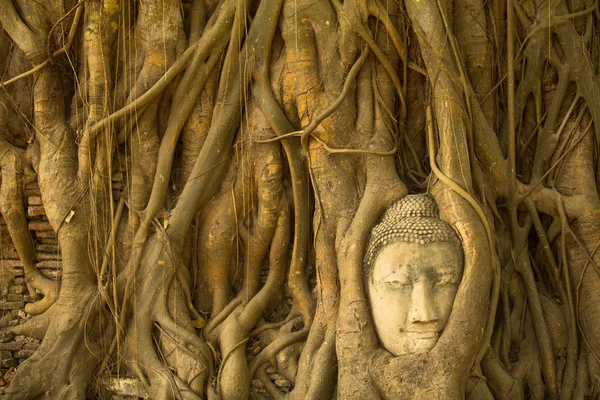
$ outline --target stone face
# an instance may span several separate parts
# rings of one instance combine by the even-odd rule
[[[427,195],[409,195],[395,203],[385,212],[381,220],[372,230],[363,265],[365,284],[377,334],[382,346],[395,356],[425,353],[433,349],[447,324],[463,273],[463,253],[460,240],[450,225],[439,218],[437,206],[432,198]]]
[[[373,265],[372,274],[367,283],[370,304],[377,333],[381,342],[386,349],[396,356],[425,353],[434,347],[448,321],[462,274],[462,254],[457,252],[456,247],[446,242],[419,244],[413,243],[393,242],[381,250]]]

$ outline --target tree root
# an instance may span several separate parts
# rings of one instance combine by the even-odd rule
[[[49,327],[42,343],[36,352],[19,367],[6,393],[6,398],[15,400],[35,398],[47,393],[52,398],[86,398],[88,384],[99,361],[100,349],[98,342],[102,334],[99,325],[93,322],[98,309],[98,302],[93,289],[87,289],[78,294],[77,300],[63,296],[55,303],[53,318],[56,322]],[[27,332],[25,326],[21,332]],[[45,318],[44,314],[37,318]],[[64,356],[69,353],[69,357]]]

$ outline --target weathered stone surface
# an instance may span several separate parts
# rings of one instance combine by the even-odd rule
[[[291,383],[287,380],[283,379],[279,379],[274,381],[275,386],[282,388],[291,388]]]
[[[7,296],[7,300],[10,301],[17,301],[19,302],[24,300],[23,295],[21,294],[9,293]]]
[[[132,396],[136,398],[149,398],[148,393],[144,389],[139,380],[132,378],[117,378],[111,377],[109,378],[104,378],[101,383],[107,391],[111,392],[118,395],[125,396]]]

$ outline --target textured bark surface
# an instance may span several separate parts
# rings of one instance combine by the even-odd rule
[[[117,376],[135,378],[142,392],[155,399],[422,399],[583,399],[600,397],[600,199],[599,195],[600,53],[598,5],[591,0],[512,1],[366,0],[74,0],[43,2],[0,0],[0,207],[28,288],[27,322],[15,326],[0,318],[1,336],[24,335],[43,339],[39,347],[11,376],[2,398],[110,398],[104,383]],[[375,331],[363,282],[363,259],[370,232],[386,208],[410,192],[433,195],[443,218],[463,241],[464,271],[448,323],[435,347],[428,353],[395,357],[381,346]],[[57,239],[35,244],[26,217],[26,187],[37,181],[47,220]],[[62,276],[59,286],[38,268],[47,248],[60,249]]]

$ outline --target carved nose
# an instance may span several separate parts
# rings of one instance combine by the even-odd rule
[[[425,280],[421,280],[418,282],[414,283],[411,298],[411,302],[409,310],[409,322],[414,323],[421,323],[434,322],[438,320],[439,316],[434,305],[431,285]]]

